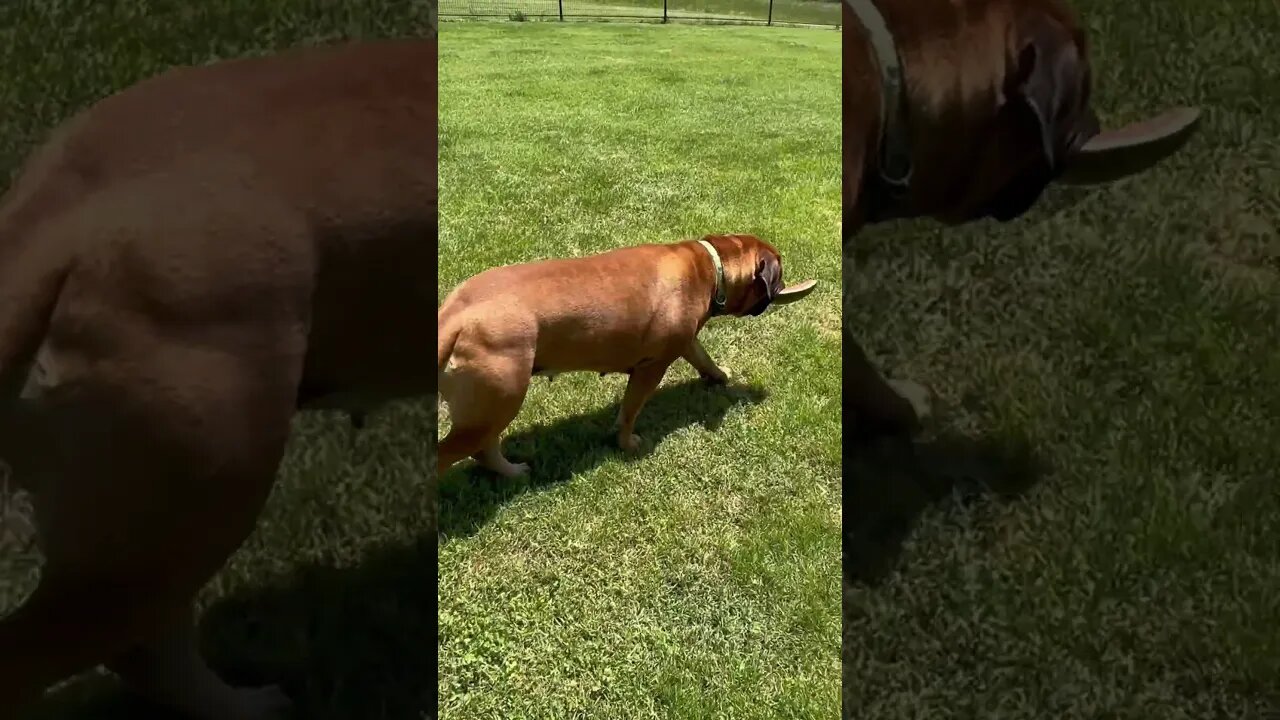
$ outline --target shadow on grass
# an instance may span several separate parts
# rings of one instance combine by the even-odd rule
[[[523,493],[567,480],[608,460],[627,456],[618,448],[613,427],[619,410],[620,400],[591,414],[574,416],[509,436],[503,440],[504,453],[514,462],[528,462],[531,466],[530,476],[514,480],[505,479],[467,462],[448,472],[442,477],[439,491],[441,534],[450,537],[470,535],[484,525],[501,506]],[[636,431],[642,438],[642,452],[646,453],[673,432],[695,424],[714,431],[732,408],[744,404],[761,402],[768,395],[762,388],[739,386],[708,387],[697,379],[661,388],[648,401],[638,418]]]
[[[292,718],[311,720],[359,720],[379,718],[435,718],[437,703],[436,533],[430,532],[413,541],[372,550],[352,567],[305,566],[215,601],[203,614],[200,627],[201,646],[212,667],[228,682],[238,685],[279,684],[296,703]],[[475,532],[504,501],[538,486],[562,481],[620,454],[610,430],[619,405],[615,403],[596,412],[516,434],[507,441],[510,456],[535,462],[532,478],[518,484],[472,469],[451,472],[440,490],[445,533]],[[734,406],[763,401],[765,391],[751,387],[707,388],[696,380],[660,389],[646,406],[638,425],[647,449],[679,429],[698,424],[714,430]],[[23,720],[188,720],[151,705],[122,689],[115,677],[89,673],[55,691]]]
[[[887,579],[897,565],[903,544],[926,508],[950,500],[965,502],[986,494],[1010,500],[1026,492],[1047,470],[1024,438],[987,437],[978,439],[957,435],[943,435],[935,439],[914,441],[903,437],[888,437],[847,444],[844,451],[844,495],[843,562],[846,582],[875,585]]]
[[[215,602],[203,615],[200,630],[202,645],[210,664],[226,681],[239,685],[279,684],[296,703],[292,717],[301,720],[347,720],[436,717],[437,695],[436,539],[433,532],[410,544],[374,550],[353,568],[311,566],[292,571],[276,584],[251,588]],[[113,677],[89,674],[54,693],[30,720],[190,720],[159,709],[124,691]]]

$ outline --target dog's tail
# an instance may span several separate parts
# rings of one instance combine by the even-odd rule
[[[70,270],[70,264],[54,244],[32,243],[10,234],[4,216],[0,212],[0,403],[14,399],[25,383],[30,364],[46,334],[58,299]]]
[[[437,326],[438,338],[438,371],[442,373],[452,354],[458,337],[462,328],[462,323],[454,306],[446,299],[444,306],[439,309]]]

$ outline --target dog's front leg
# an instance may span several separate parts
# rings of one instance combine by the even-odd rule
[[[877,371],[846,327],[842,351],[843,407],[853,412],[853,435],[863,438],[899,434],[912,434],[918,431],[932,411],[932,392],[920,384],[903,380],[887,380]]]
[[[698,371],[702,379],[707,383],[713,385],[724,385],[728,380],[728,374],[718,366],[709,355],[698,339],[695,336],[682,356],[686,360]]]
[[[623,399],[618,420],[619,427],[617,437],[620,448],[628,452],[639,451],[641,440],[634,432],[635,421],[641,409],[657,388],[674,358],[664,361],[652,361],[639,365],[632,371]]]

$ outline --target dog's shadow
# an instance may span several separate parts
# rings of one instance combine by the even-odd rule
[[[297,704],[290,718],[310,720],[358,720],[378,718],[435,718],[437,705],[437,593],[435,572],[439,534],[426,528],[418,538],[370,550],[358,563],[345,567],[317,564],[295,568],[215,601],[202,615],[200,629],[203,650],[212,667],[229,682],[239,685],[279,684]],[[474,532],[505,500],[534,487],[561,481],[612,457],[622,457],[610,431],[617,403],[598,411],[519,433],[509,440],[509,454],[536,462],[534,474],[522,485],[470,468],[449,473],[441,490],[443,531]],[[648,447],[681,428],[697,424],[715,428],[733,407],[765,399],[764,390],[750,387],[708,387],[695,380],[659,389],[645,407],[639,427]],[[25,720],[185,720],[125,692],[113,676],[88,673],[53,691]]]
[[[762,387],[730,384],[726,386],[709,386],[697,379],[661,387],[645,405],[637,421],[636,431],[643,439],[641,452],[633,457],[619,449],[615,437],[614,423],[619,410],[620,400],[589,414],[570,416],[551,424],[522,431],[504,438],[503,451],[513,462],[528,462],[532,469],[527,476],[513,480],[500,477],[469,463],[457,466],[442,477],[439,492],[441,534],[446,537],[468,536],[483,526],[500,507],[522,493],[559,483],[611,459],[633,460],[640,458],[673,432],[696,424],[714,431],[734,407],[749,403],[759,403],[768,396]]]
[[[437,653],[436,536],[430,532],[413,541],[373,550],[354,567],[307,565],[214,602],[203,614],[200,624],[201,648],[211,667],[232,685],[255,686],[271,683],[280,685],[296,705],[281,720],[371,720],[385,718],[435,718],[437,710]],[[82,675],[54,691],[22,720],[190,720],[126,692],[115,677],[99,673]]]
[[[974,438],[956,434],[943,434],[933,439],[913,440],[901,436],[847,442],[843,450],[844,480],[843,561],[845,582],[874,586],[886,580],[901,564],[902,547],[925,510],[948,501],[967,503],[985,495],[1007,500],[1020,496],[1037,482],[1048,468],[1025,438],[1005,436]]]

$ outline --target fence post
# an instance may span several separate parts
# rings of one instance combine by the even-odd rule
[[[772,20],[773,0],[769,0],[768,16],[767,25],[771,26]]]
[[[564,20],[563,4],[563,0],[558,0],[559,17],[559,21],[563,22]]]
[[[663,18],[662,23],[668,23],[668,0],[663,0]]]

